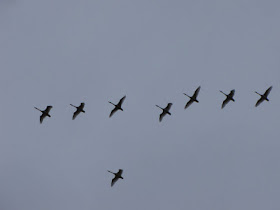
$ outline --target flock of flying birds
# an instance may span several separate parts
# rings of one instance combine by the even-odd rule
[[[194,95],[190,96],[184,93],[188,98],[189,96],[189,100],[185,106],[185,109],[189,107],[193,102],[200,103],[197,99],[200,90],[200,86],[195,90]],[[235,89],[231,90],[229,94],[227,94],[222,91],[219,91],[226,96],[226,98],[223,102],[221,108],[222,109],[231,101],[235,101],[234,99]],[[260,97],[258,101],[257,101],[255,105],[256,107],[262,103],[264,100],[269,101],[268,96],[272,88],[272,86],[266,90],[264,94],[261,94],[257,92],[254,92],[261,96]],[[115,106],[114,108],[111,112],[109,116],[111,118],[113,114],[119,110],[123,111],[122,106],[124,100],[125,100],[126,96],[125,96],[121,98],[117,104],[115,104],[109,101],[109,103],[110,103]],[[157,105],[155,106],[163,110],[159,117],[159,121],[161,122],[163,118],[166,114],[171,115],[170,111],[172,104],[173,103],[168,103],[166,107],[164,108],[161,107]],[[51,117],[49,113],[52,108],[52,106],[47,106],[45,110],[41,110],[36,107],[33,107],[43,113],[40,115],[40,122],[41,124],[46,116]],[[78,107],[71,104],[70,105],[76,108],[76,110],[73,114],[72,120],[74,120],[81,112],[85,113],[84,109],[85,103],[81,103]],[[118,169],[120,170],[116,173],[109,171],[107,171],[115,175],[116,176],[112,179],[111,186],[113,186],[118,179],[123,179],[122,175],[123,171],[122,169]]]

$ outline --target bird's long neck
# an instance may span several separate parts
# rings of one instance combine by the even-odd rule
[[[33,107],[36,109],[41,112],[43,112],[43,111],[37,108],[37,107]]]
[[[117,106],[117,105],[109,101],[109,103],[115,105],[113,106]]]
[[[108,170],[108,172],[113,174],[115,175],[117,174]]]
[[[191,99],[192,99],[192,97],[184,93],[184,95],[185,95]]]
[[[165,110],[163,108],[157,105],[155,106],[159,108],[163,110]]]
[[[263,95],[257,92],[254,92],[257,94],[261,96],[262,98],[263,96]]]
[[[70,105],[76,108],[79,108],[71,104]]]
[[[219,91],[222,93],[226,96],[227,96],[229,95],[225,94],[223,91]]]

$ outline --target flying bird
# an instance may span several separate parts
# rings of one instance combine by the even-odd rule
[[[195,91],[193,95],[194,96],[190,96],[184,93],[182,93],[190,98],[190,99],[185,106],[185,109],[189,107],[193,102],[199,103],[199,101],[197,99],[198,94],[200,90],[200,85]]]
[[[233,88],[233,91],[232,89],[228,95],[221,91],[219,92],[223,93],[226,97],[227,98],[223,101],[221,109],[222,108],[223,109],[229,101],[236,101],[233,99],[234,93],[235,95],[235,91]]]
[[[159,107],[161,106],[155,105],[159,108],[162,109],[162,112],[159,117],[159,121],[161,122],[163,117],[167,114],[171,115],[171,113],[169,111],[172,105],[172,103],[168,103],[168,105],[164,108]]]
[[[109,103],[113,104],[115,106],[115,107],[111,112],[109,116],[110,117],[118,110],[119,110],[123,111],[122,107],[121,107],[123,102],[126,97],[125,95],[123,98],[121,98],[119,102],[117,103],[119,104],[114,104],[113,103],[109,101]]]
[[[119,178],[122,179],[124,178],[121,176],[123,171],[122,169],[118,169],[120,170],[116,173],[112,172],[108,170],[108,172],[109,172],[115,175],[116,176],[112,179],[111,186],[112,187]]]
[[[268,88],[263,95],[257,92],[254,92],[261,96],[261,97],[257,102],[255,105],[255,107],[256,107],[265,100],[268,101],[270,100],[267,98],[272,88],[272,86]]]
[[[83,109],[85,105],[85,103],[81,103],[79,107],[77,107],[71,104],[69,104],[77,109],[74,113],[72,119],[73,121],[75,119],[77,115],[81,112],[85,113],[85,111]]]
[[[47,106],[45,110],[41,110],[36,107],[33,107],[36,109],[40,111],[41,113],[42,111],[42,115],[40,117],[40,123],[42,123],[44,118],[47,117],[45,116],[51,117],[49,114],[49,113],[52,108],[52,106]]]

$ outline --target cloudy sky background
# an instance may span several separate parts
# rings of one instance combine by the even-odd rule
[[[280,2],[276,0],[192,0],[186,1],[148,0],[136,1],[132,0],[106,1],[80,0],[0,0],[0,93],[2,99],[0,113],[0,210],[106,210],[110,209],[197,210],[249,210],[278,210],[280,205],[279,197],[280,189],[280,143],[279,138],[280,108],[280,49],[279,38]],[[193,104],[187,111],[183,108],[188,99],[182,93],[192,93],[200,84],[201,89],[198,99],[201,103]],[[270,103],[264,102],[257,108],[253,107],[259,97],[254,91],[263,92],[271,85]],[[128,96],[123,104],[124,112],[117,112],[112,118],[108,117],[113,106],[107,101],[117,102],[124,95]],[[231,102],[221,111],[220,106],[225,97],[219,91],[229,92],[232,88],[236,90],[235,103]],[[158,118],[161,111],[155,105],[165,106],[172,101],[171,116],[166,116],[160,124]],[[110,183],[113,176],[107,170],[117,171],[121,167],[124,171],[124,180],[119,180],[112,189]],[[43,109],[48,105],[52,105],[51,116],[39,124],[40,113],[33,106]],[[69,103],[78,105],[84,101],[86,114],[81,114],[72,122],[72,115],[75,110]]]

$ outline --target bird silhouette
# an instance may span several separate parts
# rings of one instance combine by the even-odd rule
[[[190,96],[184,93],[182,93],[190,98],[190,99],[185,106],[185,109],[189,107],[193,102],[199,103],[199,101],[197,99],[198,94],[200,90],[200,85],[195,91],[193,95],[194,96]]]
[[[40,123],[42,123],[44,118],[47,117],[45,116],[51,117],[49,114],[49,113],[52,108],[52,106],[47,106],[45,110],[41,110],[36,107],[33,107],[36,109],[40,111],[41,113],[42,111],[42,115],[40,117]]]
[[[70,105],[76,108],[76,110],[73,115],[72,119],[73,121],[80,112],[86,113],[85,112],[83,109],[85,105],[85,103],[81,103],[79,107],[77,107],[71,104]]]
[[[172,105],[172,103],[168,103],[168,104],[165,108],[159,107],[161,106],[155,105],[159,108],[162,109],[162,112],[159,117],[159,121],[161,122],[163,117],[167,114],[171,115],[171,113],[169,111]]]
[[[115,175],[116,176],[112,179],[111,186],[112,187],[119,178],[122,179],[124,178],[121,176],[123,172],[123,170],[122,169],[118,169],[120,170],[116,173],[112,172],[108,170],[108,172],[109,172]]]
[[[263,95],[257,92],[254,92],[261,96],[261,97],[257,102],[255,105],[255,107],[256,107],[265,100],[268,101],[270,100],[267,98],[272,88],[272,86],[268,88]]]
[[[221,108],[222,110],[224,108],[229,101],[236,101],[233,99],[234,93],[235,95],[235,91],[233,88],[233,91],[232,89],[228,95],[221,91],[220,92],[224,94],[226,97],[226,98],[223,102]]]
[[[113,104],[115,107],[111,112],[109,116],[110,117],[118,110],[119,110],[123,111],[122,107],[121,107],[123,102],[126,97],[125,95],[123,98],[121,98],[119,102],[117,103],[119,104],[115,104],[109,101],[109,103]]]

